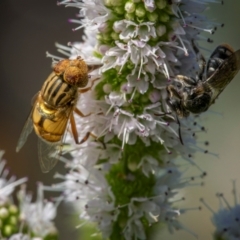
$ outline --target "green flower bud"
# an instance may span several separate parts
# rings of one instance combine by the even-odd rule
[[[156,32],[159,37],[163,36],[166,32],[167,31],[166,26],[161,24],[162,25],[158,25],[156,29]]]
[[[168,22],[170,17],[169,16],[169,15],[163,12],[159,15],[159,20],[162,22]]]
[[[125,11],[128,13],[133,13],[135,11],[136,7],[136,5],[132,2],[127,2],[125,5]]]
[[[111,41],[111,36],[107,33],[103,33],[102,35],[102,39],[105,41]]]
[[[18,221],[18,218],[15,216],[10,216],[8,221],[9,223],[9,224],[13,225],[17,225]]]
[[[146,12],[146,10],[144,6],[142,5],[138,5],[136,9],[135,13],[137,17],[142,18],[145,16]]]
[[[116,7],[113,9],[116,14],[123,15],[125,13],[125,9],[122,7]]]
[[[125,16],[126,21],[127,20],[132,20],[133,22],[135,17],[134,13],[126,13]]]
[[[3,207],[0,209],[0,217],[1,219],[5,219],[9,216],[9,212],[7,208]]]
[[[114,7],[123,5],[123,1],[121,0],[110,0],[111,3],[112,4],[110,5]]]
[[[104,0],[104,3],[106,7],[111,7],[111,0]]]
[[[162,9],[166,7],[167,3],[167,1],[165,0],[157,0],[156,2],[156,6],[160,9]]]
[[[112,39],[117,40],[119,39],[119,34],[115,32],[112,32],[111,35]]]
[[[12,235],[13,234],[13,230],[12,226],[8,225],[5,225],[2,230],[2,233],[3,235],[8,237]]]
[[[14,214],[14,215],[18,213],[18,209],[17,206],[13,205],[10,205],[8,209],[10,214]]]
[[[158,14],[155,12],[151,12],[153,13],[148,12],[147,15],[148,18],[150,20],[148,21],[155,22],[158,20]]]
[[[137,167],[138,163],[136,161],[136,157],[138,157],[134,154],[133,154],[129,156],[128,159],[128,169],[132,171],[133,172],[137,170]]]
[[[107,93],[107,94],[111,92],[112,88],[110,84],[104,84],[103,89],[104,92]]]

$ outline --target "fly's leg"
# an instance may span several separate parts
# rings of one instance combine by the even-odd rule
[[[76,144],[82,144],[88,140],[90,136],[94,138],[97,142],[98,138],[98,137],[92,133],[91,132],[87,132],[83,138],[79,142],[79,138],[77,129],[75,119],[73,113],[73,111],[70,116],[70,123],[73,136]],[[79,109],[75,108],[74,111],[76,113],[80,116],[82,117],[86,117],[92,114],[93,113],[90,113],[86,115],[83,114]],[[101,141],[101,142],[103,145],[104,150],[106,147],[104,143],[104,142]]]
[[[92,113],[91,112],[87,114],[83,114],[79,109],[75,107],[74,110],[75,113],[81,117],[87,117],[91,115]]]
[[[97,137],[90,132],[87,132],[81,141],[79,141],[79,139],[77,138],[79,138],[77,129],[75,119],[73,113],[71,113],[70,120],[71,128],[74,139],[76,144],[81,144],[88,140],[89,137],[92,136],[96,138]],[[86,115],[81,115],[84,116],[86,117]]]
[[[93,86],[96,80],[97,81],[101,78],[96,78],[97,79],[94,79],[91,81],[91,85],[88,87],[83,89],[79,89],[79,93],[83,93],[87,92],[92,89]]]

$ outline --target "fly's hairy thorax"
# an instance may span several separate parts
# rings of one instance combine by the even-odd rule
[[[47,79],[44,83],[42,88],[39,93],[37,101],[33,110],[32,117],[34,128],[36,133],[45,140],[49,142],[57,142],[61,141],[62,137],[65,132],[70,115],[72,112],[77,100],[78,96],[78,89],[64,82],[62,78],[53,73],[47,78]]]
[[[53,71],[44,83],[42,88],[41,90],[41,94],[44,101],[50,106],[54,108],[62,107],[73,104],[72,103],[73,100],[74,102],[77,98],[77,91],[78,91],[77,87],[71,85],[67,83],[63,80],[61,76],[57,76]]]

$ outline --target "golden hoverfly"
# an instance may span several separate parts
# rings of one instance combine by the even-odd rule
[[[91,113],[84,115],[76,106],[77,101],[80,93],[88,92],[92,87],[95,81],[99,80],[99,78],[92,80],[90,87],[84,88],[88,83],[89,78],[88,74],[92,70],[99,68],[99,65],[93,66],[88,66],[82,58],[78,57],[76,60],[65,59],[60,61],[54,66],[53,71],[45,81],[41,89],[37,94],[31,111],[21,133],[16,149],[17,153],[22,148],[33,128],[38,137],[38,156],[42,172],[48,172],[55,166],[58,160],[65,131],[66,131],[69,120],[70,122],[71,130],[76,143],[80,144],[86,141],[91,134],[89,131],[83,139],[79,142],[78,134],[73,113],[74,112],[83,117],[89,116]]]

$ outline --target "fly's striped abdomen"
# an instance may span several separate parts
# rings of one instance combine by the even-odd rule
[[[57,109],[49,108],[49,106],[45,104],[40,94],[39,94],[37,103],[34,107],[32,114],[32,116],[33,126],[37,135],[43,139],[48,142],[57,142],[61,141],[62,137],[65,132],[70,115],[74,107],[74,105],[62,107],[60,107]]]
[[[61,76],[57,76],[54,72],[50,74],[50,75],[44,83],[44,84],[41,90],[41,95],[44,101],[50,106],[54,108],[55,108],[68,105],[71,102],[77,98],[77,87],[72,86],[67,83],[63,80]]]

